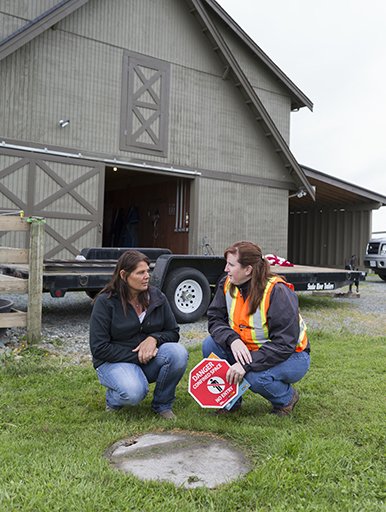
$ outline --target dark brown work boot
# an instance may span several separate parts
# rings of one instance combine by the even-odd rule
[[[274,408],[271,412],[272,414],[276,414],[278,416],[286,416],[290,415],[298,401],[299,401],[299,394],[297,390],[293,388],[293,395],[291,400],[287,405],[280,408]]]

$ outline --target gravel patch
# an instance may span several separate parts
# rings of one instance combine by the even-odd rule
[[[314,304],[303,306],[302,314],[308,326],[312,343],[312,330],[346,331],[358,334],[381,336],[386,336],[386,283],[375,277],[370,277],[367,281],[360,284],[359,298],[354,294],[350,297],[332,297],[328,294],[320,292],[320,296],[327,297],[319,308],[317,298]],[[69,356],[75,361],[79,362],[91,360],[88,342],[88,327],[92,304],[90,299],[82,292],[70,292],[63,298],[52,298],[47,294],[43,294],[43,306],[42,329],[43,342],[39,346],[54,354],[62,356]],[[207,321],[205,317],[196,322],[180,325],[181,341],[185,346],[193,346],[201,343],[207,335]],[[26,332],[24,328],[7,329],[0,337],[0,354],[10,352],[16,352],[21,348]],[[27,307],[27,295],[5,295],[14,302],[14,308],[25,311]],[[349,288],[343,288],[336,293],[346,293]],[[310,293],[305,293],[301,294],[310,297]]]

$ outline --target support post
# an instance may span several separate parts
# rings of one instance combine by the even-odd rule
[[[43,275],[44,238],[44,228],[45,220],[41,218],[30,217],[26,221],[30,223],[30,243],[29,266],[28,293],[27,328],[27,344],[31,344],[40,340],[41,338],[42,312]]]

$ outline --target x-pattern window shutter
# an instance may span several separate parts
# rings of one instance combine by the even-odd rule
[[[168,138],[169,99],[170,67],[169,63],[136,54],[126,53],[124,57],[124,66],[122,96],[121,145],[121,149],[138,152],[156,154],[166,157]]]

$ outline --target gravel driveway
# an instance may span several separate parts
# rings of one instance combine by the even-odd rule
[[[366,282],[360,284],[360,297],[342,298],[328,297],[319,302],[317,298],[309,293],[301,294],[306,297],[302,307],[302,314],[308,326],[312,343],[312,330],[347,331],[357,334],[367,334],[379,336],[386,336],[386,283],[375,276],[370,276]],[[88,325],[92,306],[89,298],[83,292],[70,292],[62,299],[52,298],[46,293],[43,297],[43,336],[44,342],[40,345],[51,352],[61,355],[69,355],[75,362],[79,362],[90,359],[88,343]],[[207,322],[204,318],[194,323],[181,325],[181,341],[186,346],[199,345],[207,333]],[[9,352],[18,348],[20,339],[25,333],[25,329],[15,328],[6,331],[0,339],[0,353]],[[27,299],[26,295],[6,295],[14,302],[17,309],[26,310]],[[347,287],[336,292],[348,292]]]

